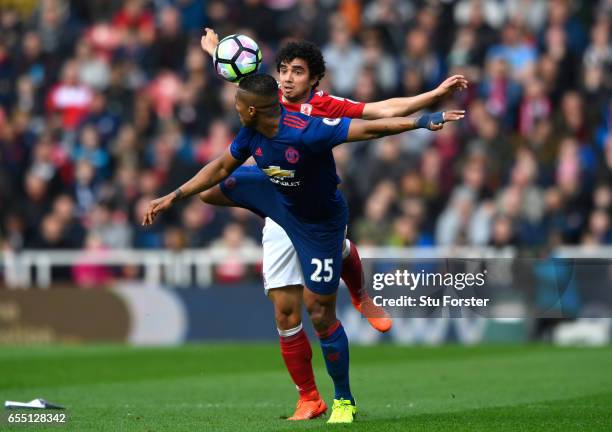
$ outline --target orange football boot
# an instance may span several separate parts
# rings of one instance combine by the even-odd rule
[[[320,396],[318,392],[314,391],[307,395],[301,396],[297,403],[296,409],[292,417],[289,417],[288,420],[307,420],[316,418],[326,413],[327,409],[327,406],[325,402]]]
[[[372,299],[367,295],[362,298],[360,304],[351,299],[353,306],[365,317],[366,317],[370,325],[379,332],[384,333],[390,330],[392,326],[392,320],[389,314],[381,307],[374,304]]]

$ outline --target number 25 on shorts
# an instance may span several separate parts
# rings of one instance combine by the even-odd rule
[[[328,258],[324,259],[322,263],[321,259],[313,258],[310,263],[316,266],[315,270],[311,275],[310,279],[315,282],[322,282],[320,281],[328,282],[332,280],[333,276],[333,258]],[[323,272],[323,275],[320,274]]]

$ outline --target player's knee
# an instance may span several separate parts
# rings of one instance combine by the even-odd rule
[[[301,322],[301,314],[299,308],[285,308],[281,309],[275,308],[275,318],[276,324],[279,329],[289,329],[297,327]]]
[[[206,190],[208,191],[200,192],[198,195],[199,199],[203,202],[208,204],[212,204],[211,199],[212,194],[211,190]]]
[[[324,329],[325,326],[326,328],[325,321],[325,316],[323,312],[318,310],[312,310],[314,311],[309,311],[310,318],[313,325],[316,331],[320,331]]]
[[[301,315],[302,297],[301,287],[286,287],[283,289],[270,290],[268,295],[274,306],[275,318],[278,328],[283,329],[288,329],[296,327],[301,323],[302,319]]]
[[[318,302],[313,302],[306,306],[312,323],[314,327],[317,332],[323,332],[331,325],[336,322],[335,307],[330,307],[330,305]]]

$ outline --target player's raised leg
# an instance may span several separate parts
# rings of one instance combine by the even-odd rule
[[[362,265],[358,251],[353,243],[346,239],[344,246],[341,278],[348,288],[353,306],[365,317],[373,328],[381,332],[386,332],[392,327],[392,319],[383,308],[375,305],[365,289]],[[282,266],[283,270],[299,271],[299,263],[295,255],[295,250],[284,230],[277,224],[270,219],[266,217],[266,227],[264,231],[264,261],[269,255],[266,250],[266,246],[270,249],[280,250],[284,247],[283,252],[274,254],[274,260],[279,260],[270,264],[273,266]],[[199,194],[200,199],[207,204],[222,206],[234,206],[238,205],[224,194],[222,188],[218,185]],[[240,180],[240,168],[235,175]],[[236,185],[241,186],[244,182],[236,181]],[[269,242],[265,237],[273,237]],[[281,284],[282,287],[289,284]]]
[[[225,195],[222,191],[220,185],[217,185],[212,188],[206,191],[200,193],[198,196],[200,200],[207,204],[218,206],[233,207],[237,206],[237,204]]]
[[[321,348],[328,373],[333,381],[335,394],[333,408],[328,423],[352,423],[357,410],[354,397],[351,393],[349,375],[349,350],[348,339],[341,322],[337,319],[335,311],[336,305],[336,294],[320,295],[305,288],[304,293],[304,301],[320,341]]]
[[[353,243],[346,239],[344,243],[342,269],[341,277],[347,286],[351,297],[351,301],[353,305],[368,321],[373,328],[381,332],[387,332],[392,327],[392,320],[388,313],[381,307],[375,305],[365,289],[363,270],[361,260],[357,249]]]

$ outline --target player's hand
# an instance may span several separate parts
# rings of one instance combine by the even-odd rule
[[[205,33],[203,37],[202,35],[201,41],[201,45],[202,49],[206,52],[212,57],[217,46],[219,42],[219,38],[217,33],[213,29],[209,28],[205,28]]]
[[[454,91],[467,89],[469,83],[466,78],[462,75],[453,75],[445,80],[436,88],[436,92],[439,97],[444,97],[452,94]]]
[[[444,122],[458,121],[459,120],[463,119],[465,116],[466,111],[464,110],[450,110],[448,111],[444,111],[443,114],[443,118]]]
[[[152,225],[155,219],[158,214],[166,210],[172,206],[174,202],[174,194],[170,194],[163,197],[154,200],[150,202],[145,215],[142,222],[143,227],[144,226]]]
[[[465,116],[465,110],[450,110],[448,111],[440,112],[432,114],[430,116],[428,119],[427,129],[432,131],[436,131],[442,129],[444,123],[449,122],[457,121],[463,119]]]

